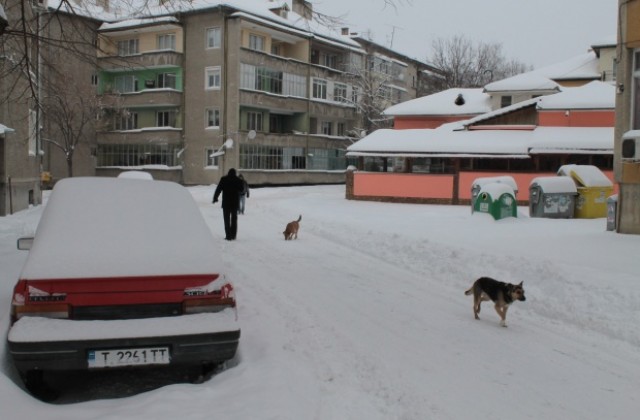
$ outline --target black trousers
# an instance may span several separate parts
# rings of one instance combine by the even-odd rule
[[[237,231],[237,227],[238,213],[237,209],[233,209],[223,208],[223,214],[226,239],[228,240],[232,240],[236,239]]]

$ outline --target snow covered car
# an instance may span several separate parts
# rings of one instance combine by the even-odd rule
[[[51,371],[122,368],[156,365],[200,365],[208,369],[234,357],[240,336],[233,285],[224,276],[218,247],[195,202],[187,189],[173,182],[119,178],[86,177],[65,179],[56,184],[44,209],[34,237],[18,240],[18,248],[27,246],[30,250],[13,293],[11,311],[11,326],[7,336],[10,355],[28,386],[42,381],[42,372]]]

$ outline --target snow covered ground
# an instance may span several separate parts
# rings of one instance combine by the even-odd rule
[[[344,198],[344,185],[252,189],[245,216],[241,216],[237,242],[224,241],[221,208],[211,204],[212,185],[189,188],[219,243],[228,274],[236,286],[242,332],[239,353],[229,368],[202,384],[174,384],[126,398],[97,400],[65,405],[46,404],[31,397],[21,387],[8,358],[3,340],[0,370],[1,418],[80,419],[318,419],[633,419],[640,413],[640,237],[606,232],[606,220],[558,220],[529,218],[527,208],[520,208],[519,217],[495,221],[486,214],[471,214],[469,207],[416,205],[349,201]],[[11,290],[27,254],[14,248],[16,237],[33,233],[43,207],[37,207],[0,219],[0,324],[5,335],[8,328]],[[490,304],[484,303],[480,321],[473,319],[472,298],[463,293],[479,276],[492,276],[502,281],[524,282],[527,301],[514,303],[507,316],[508,328],[499,327],[499,318]],[[298,241],[284,241],[281,233],[285,224],[303,214]]]

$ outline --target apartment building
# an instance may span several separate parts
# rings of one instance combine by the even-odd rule
[[[380,55],[374,55],[346,33],[333,33],[323,30],[312,31],[299,23],[312,16],[311,3],[295,0],[290,8],[287,2],[272,2],[264,0],[265,13],[233,6],[228,2],[184,10],[180,13],[102,24],[98,38],[99,92],[105,106],[97,136],[96,174],[113,177],[125,169],[141,169],[151,172],[156,179],[166,179],[188,184],[213,184],[232,167],[243,173],[251,185],[276,185],[344,182],[344,173],[349,163],[345,155],[347,147],[359,138],[367,127],[363,103],[369,92],[363,76],[372,58],[381,64]],[[417,83],[419,68],[415,63],[399,65],[395,59],[394,78],[388,82],[387,96],[380,109],[418,94]]]

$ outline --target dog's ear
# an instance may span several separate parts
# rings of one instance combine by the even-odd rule
[[[523,282],[522,280],[518,286],[522,287],[523,286]]]

